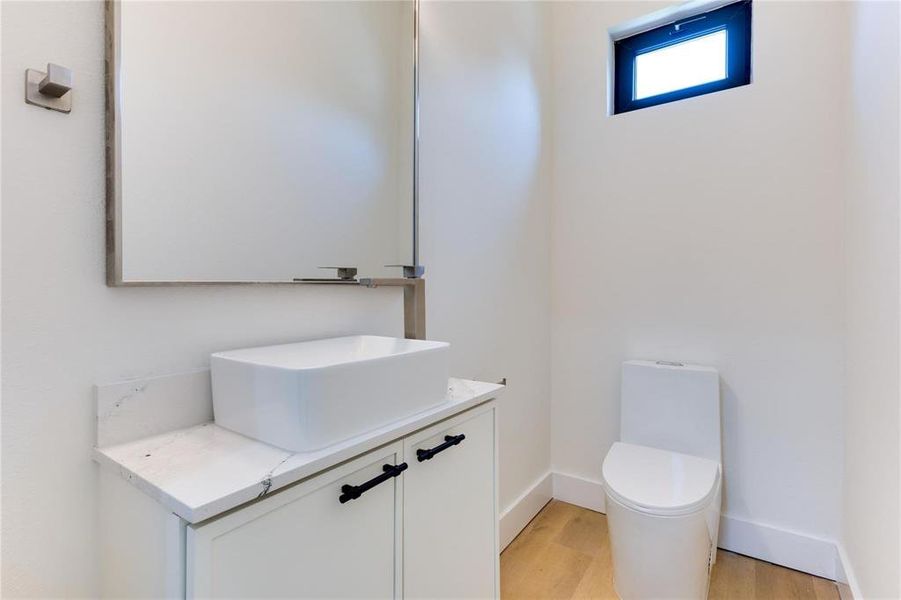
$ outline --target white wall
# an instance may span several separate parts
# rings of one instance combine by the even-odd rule
[[[546,123],[550,116],[546,99],[549,80],[548,6],[537,3],[448,2],[423,2],[421,27],[422,95],[421,99],[423,260],[427,266],[429,335],[467,351],[455,353],[455,373],[491,381],[508,377],[508,391],[500,400],[500,505],[503,510],[550,469],[549,370],[550,303],[549,274],[550,165]]]
[[[847,9],[842,3],[754,2],[753,81],[752,85],[612,117],[606,116],[608,28],[669,4],[637,2],[557,3],[553,7],[554,139],[552,262],[552,459],[554,470],[599,481],[602,458],[619,433],[619,372],[621,360],[636,358],[679,360],[712,365],[721,370],[726,514],[736,519],[832,540],[839,534],[842,454],[843,330],[842,243],[843,129],[841,118],[847,86]]]
[[[851,94],[848,154],[850,174],[845,207],[847,370],[847,396],[845,410],[845,468],[842,542],[849,579],[858,596],[869,599],[901,597],[901,552],[899,542],[899,396],[899,218],[899,49],[899,4],[894,2],[857,1],[852,3]]]
[[[5,597],[93,596],[98,572],[94,552],[96,469],[89,456],[94,434],[92,384],[125,378],[182,371],[206,365],[208,353],[217,349],[358,332],[402,335],[401,303],[398,291],[275,286],[115,289],[104,286],[103,7],[99,2],[3,3],[2,38],[2,302],[3,306],[2,505],[2,590]],[[490,133],[478,131],[486,118],[504,113],[509,98],[521,98],[523,108],[538,103],[538,90],[521,82],[541,73],[536,55],[524,61],[518,53],[541,37],[531,7],[483,14],[499,28],[510,27],[507,46],[496,49],[494,66],[479,74],[492,92],[482,92],[481,101],[495,100],[483,113],[443,97],[475,59],[467,49],[487,44],[494,32],[464,8],[438,7],[424,16],[435,44],[424,49],[424,60],[433,61],[423,83],[425,121],[449,120],[426,128],[423,167],[432,181],[423,188],[423,255],[429,270],[429,335],[453,342],[454,372],[459,375],[512,378],[500,413],[502,497],[514,498],[533,474],[547,468],[548,444],[547,383],[548,295],[542,277],[547,277],[547,207],[541,193],[544,177],[536,146],[516,136],[523,122],[537,135],[538,117],[527,110]],[[54,61],[75,69],[74,111],[68,116],[25,105],[22,100],[23,71]],[[496,168],[511,172],[492,181],[489,167],[463,146],[465,133],[492,147]],[[512,157],[496,152],[512,141],[522,145],[521,153]]]

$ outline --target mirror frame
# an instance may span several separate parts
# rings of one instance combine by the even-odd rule
[[[119,74],[120,58],[120,22],[121,0],[106,0],[105,13],[105,77],[106,233],[106,284],[112,287],[264,284],[337,284],[376,287],[382,285],[402,285],[413,288],[412,283],[419,279],[423,269],[419,263],[419,168],[420,146],[420,76],[419,53],[420,23],[420,0],[407,0],[413,3],[413,161],[412,202],[413,206],[412,265],[410,271],[416,275],[407,279],[365,278],[349,280],[335,279],[300,280],[225,280],[193,281],[127,280],[123,278],[121,152],[121,86]],[[424,338],[424,310],[423,306],[423,333]]]

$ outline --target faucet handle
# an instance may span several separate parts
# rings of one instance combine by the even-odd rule
[[[337,269],[337,278],[340,280],[352,281],[356,279],[358,271],[357,267],[337,266],[321,266],[320,269]]]
[[[421,278],[424,274],[425,267],[422,265],[410,265],[395,264],[391,265],[384,265],[387,267],[393,267],[402,268],[403,272],[403,277],[407,279],[414,279]]]

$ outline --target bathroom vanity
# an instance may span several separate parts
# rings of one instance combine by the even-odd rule
[[[101,467],[100,544],[102,596],[189,598],[228,597],[484,597],[498,597],[496,399],[504,386],[451,378],[445,401],[419,413],[318,450],[291,452],[238,434],[214,424],[208,370],[194,373],[97,387],[98,445],[93,455]]]
[[[130,3],[114,0],[106,4],[107,279],[110,286],[202,285],[271,283],[403,288],[405,340],[359,336],[319,341],[315,347],[267,347],[214,354],[210,370],[97,387],[96,461],[100,463],[99,550],[103,597],[231,598],[498,597],[498,533],[495,399],[504,386],[447,377],[446,343],[425,341],[425,283],[418,247],[418,2],[337,3]],[[242,94],[221,94],[224,81]],[[190,77],[192,93],[183,94],[185,77]]]

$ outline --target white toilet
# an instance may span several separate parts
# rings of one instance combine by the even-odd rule
[[[710,367],[663,362],[630,361],[623,364],[621,396],[621,442],[614,443],[604,460],[602,471],[614,571],[614,584],[617,594],[624,600],[644,600],[668,598],[706,599],[716,549],[721,503],[721,434],[718,372]]]

